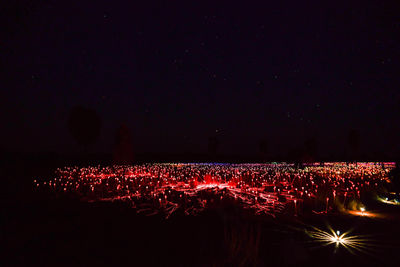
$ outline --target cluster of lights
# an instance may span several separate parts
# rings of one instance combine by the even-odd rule
[[[187,214],[197,213],[214,204],[226,200],[233,201],[245,208],[253,210],[258,214],[266,214],[273,215],[285,211],[297,213],[300,206],[311,202],[322,201],[326,206],[322,212],[327,212],[336,199],[341,198],[344,202],[349,199],[359,199],[363,191],[385,183],[390,168],[382,168],[382,164],[368,163],[354,164],[328,163],[323,166],[315,165],[307,166],[303,169],[296,169],[293,165],[284,163],[274,164],[147,164],[128,166],[92,167],[86,168],[69,167],[57,170],[55,178],[44,181],[34,181],[36,187],[40,189],[48,189],[59,194],[72,194],[86,201],[127,201],[140,212],[146,212],[153,214],[161,212],[169,216],[178,209],[182,209]],[[366,214],[365,210],[361,210],[361,214]]]

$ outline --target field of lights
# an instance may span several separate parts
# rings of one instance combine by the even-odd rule
[[[388,180],[388,173],[394,167],[394,163],[363,163],[353,164],[339,163],[311,164],[298,169],[292,164],[281,163],[261,164],[175,164],[147,164],[128,166],[94,167],[83,168],[71,167],[57,169],[54,177],[46,180],[39,178],[34,180],[35,190],[42,190],[49,191],[57,196],[64,195],[71,196],[87,202],[117,201],[126,202],[139,213],[147,215],[159,214],[168,218],[175,212],[182,212],[187,215],[197,214],[210,207],[225,203],[232,203],[255,214],[273,216],[284,214],[298,215],[308,211],[314,214],[325,214],[332,211],[350,214],[355,216],[378,217],[379,215],[367,210],[362,201],[363,195],[382,190]],[[397,202],[383,198],[377,197],[382,202],[397,204]]]

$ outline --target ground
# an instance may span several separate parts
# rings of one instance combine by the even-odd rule
[[[124,203],[99,202],[91,203],[83,202],[76,199],[55,197],[33,192],[31,182],[33,176],[41,173],[50,173],[54,170],[53,165],[39,169],[26,164],[24,168],[11,168],[6,170],[9,179],[19,179],[18,183],[13,180],[7,180],[10,189],[4,195],[5,208],[2,221],[2,239],[6,247],[4,251],[3,262],[10,266],[180,266],[348,266],[396,266],[400,259],[399,246],[400,242],[399,207],[376,203],[373,209],[386,216],[384,218],[372,218],[332,212],[328,214],[309,214],[274,218],[270,216],[257,216],[231,205],[220,205],[196,215],[187,216],[177,211],[168,219],[161,215],[147,216],[137,213]],[[329,226],[342,232],[353,230],[352,235],[366,235],[363,242],[368,251],[361,252],[353,249],[353,254],[342,246],[335,248],[335,244],[324,246],[305,233],[315,227],[327,231]]]

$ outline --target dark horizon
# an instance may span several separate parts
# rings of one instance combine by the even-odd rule
[[[368,156],[364,155],[357,157],[351,157],[347,155],[338,155],[327,157],[321,157],[307,158],[302,154],[293,154],[270,156],[265,157],[259,154],[245,156],[237,154],[219,154],[211,156],[207,153],[196,153],[166,154],[140,153],[142,154],[135,154],[133,160],[126,164],[159,163],[179,162],[182,163],[229,163],[235,164],[246,163],[271,163],[275,162],[300,163],[313,163],[336,162],[352,163],[353,162],[373,162],[377,163],[390,162],[397,162],[398,158],[385,156],[387,157]],[[112,153],[78,153],[64,154],[56,152],[43,152],[15,153],[6,151],[2,159],[5,164],[7,162],[37,164],[48,164],[52,166],[70,166],[74,165],[81,166],[95,165],[99,164],[104,165],[118,164],[114,159]]]
[[[78,158],[85,154],[108,155],[115,153],[117,131],[124,124],[128,130],[125,135],[136,159],[183,160],[200,159],[205,160],[230,159],[237,161],[249,159],[289,160],[303,158],[310,160],[393,160],[399,158],[400,82],[398,75],[400,55],[398,45],[400,25],[397,19],[399,3],[395,1],[373,1],[360,5],[354,1],[326,3],[314,2],[307,6],[297,2],[286,4],[273,3],[250,6],[219,2],[207,7],[193,3],[161,5],[140,3],[136,4],[109,5],[106,1],[87,2],[76,4],[63,1],[52,2],[48,1],[34,2],[10,2],[3,11],[5,30],[2,58],[6,75],[0,100],[2,126],[0,148],[3,153],[18,155],[58,154],[61,158],[71,156]],[[71,127],[71,115],[77,107],[86,110],[88,115],[76,115],[83,120]],[[89,131],[88,136],[82,136],[82,132]],[[82,124],[89,129],[81,129]]]

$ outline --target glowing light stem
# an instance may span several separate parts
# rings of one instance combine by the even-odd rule
[[[329,196],[326,200],[326,214],[328,211],[329,198]]]

